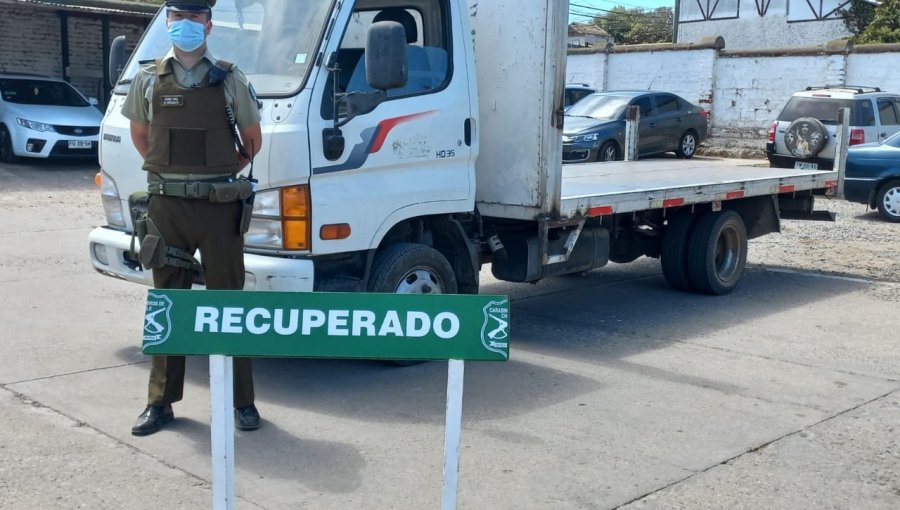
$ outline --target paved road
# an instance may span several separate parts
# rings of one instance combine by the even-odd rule
[[[753,265],[736,293],[720,298],[683,294],[666,288],[656,260],[642,260],[575,277],[557,278],[533,286],[498,283],[484,272],[484,291],[512,296],[512,361],[502,364],[467,365],[459,507],[464,509],[751,508],[900,508],[900,340],[897,302],[883,299],[900,291],[894,283],[769,271]],[[144,289],[93,273],[87,258],[86,234],[104,221],[90,165],[0,166],[0,509],[66,508],[191,509],[208,507],[211,502],[207,375],[203,360],[190,362],[185,401],[176,406],[175,425],[147,438],[132,438],[128,429],[144,403],[148,365],[139,348]],[[445,365],[436,362],[403,368],[372,362],[293,360],[259,360],[256,365],[258,404],[266,422],[258,432],[237,434],[237,507],[251,509],[419,509],[440,507]]]

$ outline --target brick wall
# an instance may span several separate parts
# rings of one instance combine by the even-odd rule
[[[7,72],[21,72],[39,74],[57,78],[63,78],[62,59],[61,26],[59,13],[54,10],[3,5],[4,14],[0,18],[0,63]],[[70,83],[87,96],[96,97],[103,103],[103,59],[102,22],[100,16],[70,15],[67,22],[69,45],[69,60],[68,75]],[[110,42],[118,35],[127,35],[131,50],[143,32],[143,19],[134,17],[134,21],[119,19],[110,21]]]

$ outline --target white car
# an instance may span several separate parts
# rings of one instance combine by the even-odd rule
[[[91,101],[66,82],[42,76],[21,74],[0,74],[0,162],[14,162],[20,157],[44,158],[53,157],[83,157],[97,159],[98,135],[102,114]]]

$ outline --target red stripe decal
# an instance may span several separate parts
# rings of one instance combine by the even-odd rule
[[[369,152],[371,154],[377,153],[382,147],[388,135],[392,129],[398,125],[412,120],[421,117],[428,115],[435,111],[428,111],[384,120],[379,123],[376,130],[376,134]]]
[[[613,206],[600,206],[598,207],[590,208],[587,215],[590,217],[593,217],[613,214],[614,210]]]
[[[726,200],[730,200],[742,198],[744,197],[744,191],[732,191],[734,192],[730,192],[726,193],[726,197],[725,198]]]
[[[682,198],[674,198],[670,199],[665,199],[663,202],[663,208],[674,207],[684,205],[686,199]]]
[[[831,180],[825,181],[825,186],[831,188],[836,188],[838,184],[837,181]]]
[[[795,190],[795,186],[793,185],[781,185],[779,189],[779,193],[793,193]]]

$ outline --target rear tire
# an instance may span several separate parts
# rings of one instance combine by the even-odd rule
[[[697,218],[689,212],[683,212],[674,216],[668,222],[662,238],[661,259],[662,270],[666,281],[672,288],[683,291],[689,291],[693,290],[688,270],[688,256],[687,252],[691,231]]]
[[[892,222],[900,222],[900,180],[891,180],[884,184],[880,189],[877,196],[876,204],[881,216],[885,221]]]
[[[678,147],[676,150],[676,157],[683,159],[691,159],[696,153],[697,147],[699,144],[696,133],[694,131],[690,130],[682,134],[681,138],[680,138]]]
[[[744,223],[740,215],[733,211],[708,212],[698,219],[691,234],[687,252],[689,277],[692,285],[697,291],[714,295],[722,295],[731,292],[740,281],[746,264],[747,252],[747,235]]]
[[[14,163],[18,161],[18,157],[14,154],[11,137],[10,133],[5,125],[0,125],[0,162],[7,163]]]

